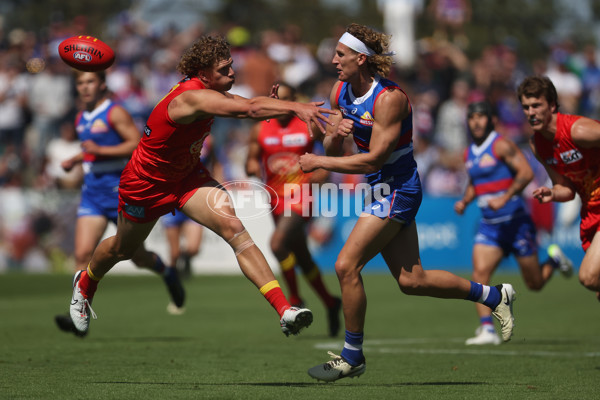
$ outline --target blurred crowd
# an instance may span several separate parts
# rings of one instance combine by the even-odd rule
[[[460,196],[463,192],[467,179],[463,164],[463,153],[470,140],[466,126],[466,107],[469,102],[486,98],[492,103],[497,114],[496,130],[526,149],[528,128],[514,90],[525,75],[548,74],[558,89],[562,113],[576,113],[594,118],[600,118],[600,69],[595,45],[579,46],[570,39],[557,43],[548,51],[547,57],[525,64],[520,61],[518,44],[508,39],[503,44],[486,46],[477,57],[467,57],[468,39],[459,27],[469,18],[465,8],[463,18],[451,31],[443,29],[444,13],[436,14],[441,24],[427,37],[415,39],[415,56],[411,63],[396,63],[391,78],[399,83],[411,99],[414,115],[414,140],[415,152],[425,192],[433,196]],[[217,32],[207,32],[200,24],[180,31],[174,28],[158,32],[146,23],[134,20],[124,13],[112,29],[113,33],[101,38],[115,49],[116,63],[107,72],[107,83],[114,96],[133,116],[141,131],[151,109],[180,78],[175,67],[183,50],[202,34],[217,33],[226,36],[232,46],[236,79],[232,92],[246,97],[269,94],[273,83],[283,81],[295,86],[306,101],[327,100],[336,76],[331,60],[337,40],[344,30],[344,26],[333,26],[330,35],[315,45],[304,42],[301,27],[291,24],[279,29],[251,32],[241,26],[224,26]],[[81,181],[81,172],[76,170],[68,174],[60,169],[60,161],[80,150],[73,122],[79,107],[75,94],[72,70],[58,58],[57,45],[65,38],[88,31],[86,18],[80,17],[70,21],[55,21],[43,33],[16,29],[6,32],[0,30],[0,187],[55,188],[77,188]],[[222,168],[222,179],[243,179],[248,133],[252,121],[220,120],[214,124],[212,148]],[[547,178],[536,163],[532,163],[542,181]]]

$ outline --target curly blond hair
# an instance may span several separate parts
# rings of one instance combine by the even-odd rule
[[[230,49],[230,45],[223,37],[203,36],[184,52],[177,67],[177,71],[187,76],[196,76],[199,70],[211,67],[223,60],[228,60],[231,56]]]
[[[390,36],[376,31],[366,26],[354,23],[352,23],[346,28],[346,32],[351,34],[361,41],[376,53],[378,53],[367,58],[367,65],[371,73],[379,75],[386,78],[390,71],[392,63],[392,57],[387,55],[381,54],[388,52]]]

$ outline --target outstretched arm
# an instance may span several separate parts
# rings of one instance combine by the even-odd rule
[[[265,119],[292,114],[297,116],[308,124],[315,123],[323,133],[325,129],[318,121],[328,122],[325,114],[335,114],[335,111],[320,107],[324,102],[301,103],[281,100],[264,96],[249,99],[208,89],[190,90],[181,94],[171,101],[168,107],[169,116],[176,122],[182,124],[188,124],[198,119],[208,118],[215,116],[233,118],[242,118]]]

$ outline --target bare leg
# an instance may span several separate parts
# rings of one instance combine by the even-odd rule
[[[75,260],[77,270],[85,269],[90,261],[95,248],[97,247],[108,224],[108,222],[106,218],[102,216],[82,216],[77,218],[75,230]]]
[[[485,285],[489,285],[493,274],[503,257],[503,251],[499,247],[480,244],[475,244],[473,248],[473,267],[472,280],[481,283]],[[491,317],[491,312],[490,308],[480,303],[476,303],[476,309],[480,318],[487,317]]]

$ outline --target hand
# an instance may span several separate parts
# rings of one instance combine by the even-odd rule
[[[272,87],[271,92],[269,97],[272,98],[279,99],[278,94],[279,84],[274,84]]]
[[[325,108],[319,107],[325,103],[322,100],[321,102],[301,103],[297,103],[297,107],[295,113],[299,118],[308,124],[309,130],[312,122],[313,122],[324,135],[326,130],[324,125],[319,121],[323,121],[327,124],[333,125],[324,114],[328,114],[337,115],[337,111]]]
[[[64,171],[68,172],[73,169],[74,165],[75,167],[75,163],[72,159],[68,159],[62,162],[61,163],[61,167],[62,167]]]
[[[454,208],[455,212],[459,215],[463,215],[467,205],[465,201],[461,199],[455,203]]]
[[[303,172],[308,173],[320,168],[318,161],[320,157],[310,153],[306,153],[300,157],[298,161],[301,168]]]
[[[352,120],[350,119],[342,119],[338,125],[337,131],[335,133],[337,136],[346,137],[354,133],[354,124]]]
[[[552,201],[554,196],[553,197],[553,193],[552,189],[545,187],[541,187],[537,189],[536,189],[532,192],[533,198],[537,199],[539,203],[547,203]]]
[[[92,140],[87,140],[83,142],[82,141],[81,146],[82,149],[85,153],[97,155],[99,154],[99,150],[101,146],[99,146]]]

